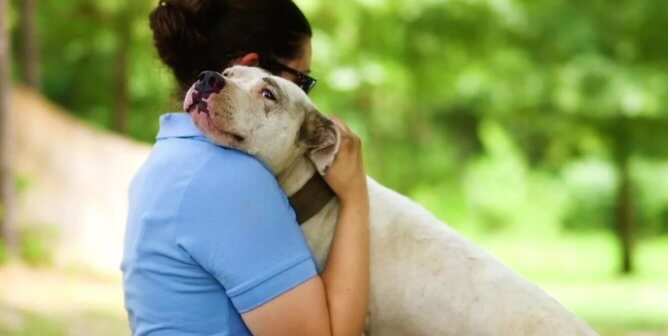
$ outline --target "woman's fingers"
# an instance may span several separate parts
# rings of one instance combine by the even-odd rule
[[[340,151],[341,149],[350,150],[359,150],[361,142],[360,138],[354,133],[350,129],[350,128],[337,117],[335,116],[330,117],[335,124],[340,130],[341,144]]]
[[[325,176],[325,180],[339,197],[343,200],[359,199],[366,196],[366,176],[364,170],[360,138],[353,132],[336,116],[331,118],[340,131],[341,143],[334,162]]]

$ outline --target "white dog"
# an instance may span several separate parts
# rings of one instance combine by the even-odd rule
[[[456,232],[413,201],[369,179],[371,240],[371,295],[366,335],[491,335],[597,335],[592,329],[533,284],[513,272],[480,248]],[[197,82],[188,92],[183,108],[192,115],[195,124],[212,142],[253,154],[265,161],[271,168],[296,209],[305,235],[320,265],[326,260],[337,218],[338,202],[324,187],[320,177],[331,163],[338,148],[338,132],[331,121],[319,113],[304,92],[287,80],[269,74],[257,68],[234,67],[217,76],[219,91],[205,94],[199,92]]]

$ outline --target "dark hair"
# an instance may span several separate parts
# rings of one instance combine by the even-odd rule
[[[230,65],[231,60],[249,52],[256,52],[262,57],[289,59],[298,57],[304,40],[312,36],[310,24],[298,7],[290,0],[161,0],[149,17],[155,46],[161,59],[172,71],[179,85],[180,93],[184,93],[196,79],[200,72],[206,70],[220,71]]]

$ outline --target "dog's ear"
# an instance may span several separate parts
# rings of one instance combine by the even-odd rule
[[[329,119],[313,108],[306,115],[299,131],[299,140],[306,146],[307,150],[306,154],[313,163],[320,174],[324,175],[333,162],[336,154],[338,152],[340,141],[340,135],[338,129],[334,123]]]

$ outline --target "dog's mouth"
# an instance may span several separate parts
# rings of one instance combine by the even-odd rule
[[[203,95],[194,89],[190,96],[190,101],[189,105],[185,109],[187,113],[191,113],[196,108],[196,113],[204,113],[209,114],[208,105],[206,100],[211,95],[207,94]]]
[[[242,143],[246,138],[234,132],[231,132],[217,124],[212,118],[210,113],[208,99],[211,94],[201,94],[194,89],[190,95],[189,104],[187,101],[186,112],[192,115],[193,118],[205,119],[206,123],[216,131],[238,143]]]

